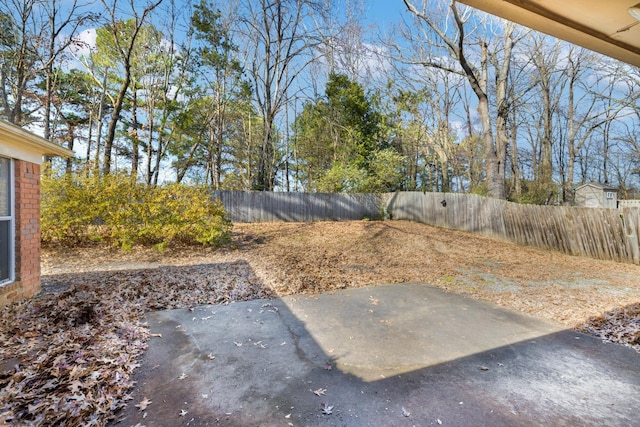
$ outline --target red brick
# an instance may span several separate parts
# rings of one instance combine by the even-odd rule
[[[40,214],[40,176],[40,165],[16,160],[14,164],[15,178],[15,227],[16,231],[15,238],[15,270],[16,282],[0,287],[0,306],[12,303],[19,299],[31,297],[40,291],[40,226],[39,222]]]

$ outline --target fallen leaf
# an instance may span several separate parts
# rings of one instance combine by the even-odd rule
[[[408,417],[412,414],[403,407],[402,408],[402,412],[403,416]]]
[[[136,403],[135,407],[139,408],[139,411],[143,411],[153,402],[146,397],[144,397],[144,399],[137,404]]]
[[[326,388],[320,388],[312,392],[317,396],[321,396],[325,395],[326,391]]]
[[[479,369],[483,371],[488,371],[489,369],[489,368],[483,365],[479,365],[478,368]]]
[[[239,343],[234,341],[233,343],[238,347],[241,347],[242,345],[242,343]]]
[[[331,406],[326,403],[323,403],[321,406],[321,411],[323,415],[328,415],[332,414],[332,411],[334,407],[335,406]]]
[[[148,335],[151,337],[158,337],[162,338],[162,334],[161,333],[157,333],[153,334],[153,333]]]
[[[188,412],[187,410],[183,409],[182,408],[179,415],[181,416],[185,416]]]
[[[211,360],[215,359],[215,355],[212,354],[214,353],[209,353],[207,357],[209,357],[207,358]]]
[[[83,388],[83,384],[82,382],[78,380],[75,380],[71,382],[68,387],[71,392],[71,393],[75,393],[81,388]]]
[[[179,380],[183,380],[187,378],[189,376],[183,372],[178,378]]]

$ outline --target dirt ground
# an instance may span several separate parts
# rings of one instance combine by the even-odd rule
[[[406,221],[357,221],[353,222],[286,223],[235,224],[232,244],[223,249],[183,248],[160,253],[152,249],[139,249],[127,254],[112,250],[95,248],[43,250],[42,275],[47,275],[166,267],[171,266],[192,266],[244,262],[250,267],[253,280],[261,281],[261,287],[280,295],[323,292],[343,288],[405,282],[425,282],[446,290],[493,302],[503,307],[573,327],[581,325],[591,317],[640,303],[640,266],[572,256],[521,246],[467,233],[433,227]],[[58,282],[44,278],[45,291],[53,290]]]

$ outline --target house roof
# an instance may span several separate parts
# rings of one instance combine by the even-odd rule
[[[636,66],[640,66],[640,21],[636,20],[627,12],[631,6],[640,6],[639,0],[615,0],[611,1],[595,0],[459,0],[460,2],[520,24],[612,57]]]
[[[43,156],[56,156],[71,157],[74,155],[73,151],[60,146],[19,127],[2,120],[0,120],[0,155],[39,164],[43,164]]]
[[[606,186],[599,183],[587,183],[576,187],[575,191],[577,191],[581,189],[586,187],[590,187],[595,188],[602,191],[618,191],[618,188]]]

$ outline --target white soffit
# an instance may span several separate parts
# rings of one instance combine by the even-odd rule
[[[640,22],[627,13],[629,8],[639,3],[640,0],[474,0],[460,0],[460,2],[492,14],[617,59],[640,67]]]
[[[43,156],[56,156],[71,157],[75,154],[72,151],[50,142],[32,133],[10,123],[0,120],[0,156],[27,161],[32,163],[43,164]]]

